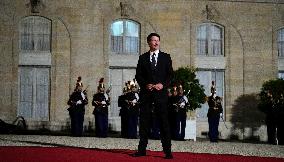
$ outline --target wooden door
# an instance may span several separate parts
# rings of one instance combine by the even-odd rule
[[[41,67],[36,67],[28,66],[26,67],[19,67],[19,92],[18,111],[18,115],[25,117],[25,118],[37,121],[45,121],[49,120],[49,81],[50,70],[49,68]]]

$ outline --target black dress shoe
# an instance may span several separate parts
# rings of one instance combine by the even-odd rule
[[[173,159],[173,155],[170,153],[169,153],[165,155],[165,159]]]
[[[136,157],[146,156],[146,152],[136,151],[138,152],[136,152],[131,156]]]

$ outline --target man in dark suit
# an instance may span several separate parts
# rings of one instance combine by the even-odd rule
[[[140,127],[139,131],[140,139],[137,152],[133,156],[137,157],[146,155],[146,149],[148,142],[148,138],[151,119],[151,113],[153,107],[160,124],[161,141],[166,159],[172,159],[173,157],[171,151],[171,143],[170,130],[168,120],[168,110],[167,106],[168,102],[167,90],[171,80],[173,70],[172,65],[172,61],[170,55],[159,50],[160,44],[160,36],[156,33],[151,33],[147,38],[147,42],[150,48],[150,50],[144,54],[140,55],[137,66],[136,71],[136,75],[135,77],[140,87]]]

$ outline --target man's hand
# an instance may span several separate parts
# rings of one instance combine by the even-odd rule
[[[147,90],[152,91],[154,86],[153,84],[147,84],[146,87]]]
[[[153,89],[158,90],[158,91],[163,89],[163,85],[160,83],[156,84],[155,85],[153,84],[147,84],[146,87],[147,90],[152,91]]]
[[[163,89],[163,85],[161,83],[157,83],[159,84],[154,85],[154,88],[157,90],[162,90]]]

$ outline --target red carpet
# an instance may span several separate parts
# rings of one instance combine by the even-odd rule
[[[166,159],[163,159],[164,155],[163,152],[147,151],[147,156],[143,157],[134,157],[130,156],[135,152],[131,150],[110,150],[92,149],[72,147],[29,147],[5,146],[0,148],[0,161],[3,162],[67,162],[90,162],[88,161],[97,162],[156,162],[164,161],[187,162],[238,162],[284,162],[284,158],[257,157],[249,156],[226,155],[222,155],[199,153],[195,153],[173,152],[174,158],[170,160]]]

